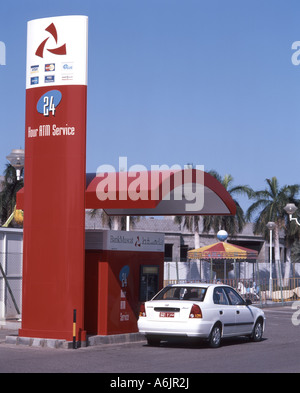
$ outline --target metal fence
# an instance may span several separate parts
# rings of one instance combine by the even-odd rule
[[[179,283],[195,283],[208,282],[228,284],[237,290],[243,298],[250,299],[254,304],[263,305],[282,302],[283,304],[289,301],[293,301],[300,300],[300,277],[294,277],[282,280],[277,279],[273,279],[271,286],[267,275],[257,274],[258,272],[253,272],[251,279],[241,278],[215,279],[211,281],[207,280],[169,279],[164,279],[164,285]],[[22,301],[22,252],[0,252],[0,319],[12,319],[21,317]]]
[[[22,293],[22,253],[16,252],[0,252],[0,319],[20,318],[21,313]]]
[[[236,289],[237,292],[245,299],[250,299],[253,304],[264,305],[281,302],[283,304],[290,301],[295,301],[300,299],[300,277],[296,277],[285,280],[285,285],[282,284],[282,280],[273,279],[270,286],[269,280],[261,280],[257,282],[249,279],[237,279],[215,280],[210,281],[192,280],[164,280],[164,286],[172,284],[197,283],[205,282],[208,283],[217,283],[229,285]]]

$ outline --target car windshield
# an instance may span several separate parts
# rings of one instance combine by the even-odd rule
[[[177,287],[167,287],[165,288],[152,299],[155,300],[191,300],[203,302],[206,292],[206,288],[198,287],[193,287],[179,286],[181,287],[175,286]]]

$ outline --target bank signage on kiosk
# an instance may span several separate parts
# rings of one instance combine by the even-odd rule
[[[84,301],[84,258],[86,151],[86,109],[87,87],[87,36],[88,20],[86,16],[64,16],[58,17],[39,19],[28,22],[27,46],[26,85],[25,163],[26,171],[24,202],[24,247],[23,270],[22,325],[19,336],[72,339],[72,320],[73,310],[77,309],[77,339],[84,339],[83,315]]]

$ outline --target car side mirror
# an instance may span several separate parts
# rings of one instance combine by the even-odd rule
[[[248,306],[252,304],[252,301],[251,300],[247,298],[245,301],[245,305]]]

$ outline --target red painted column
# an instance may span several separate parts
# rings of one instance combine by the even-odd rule
[[[22,327],[19,332],[19,336],[64,339],[72,342],[73,332],[73,310],[77,309],[77,340],[85,341],[84,318],[85,195],[86,159],[86,104],[87,94],[86,71],[87,45],[87,18],[82,16],[68,16],[34,20],[28,23],[26,103],[25,150],[24,235],[22,318]]]

